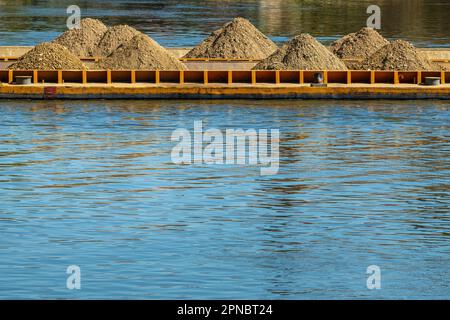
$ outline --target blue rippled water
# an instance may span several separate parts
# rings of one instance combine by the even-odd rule
[[[228,101],[143,101],[39,102],[2,100],[0,104],[0,298],[73,298],[176,299],[180,298],[289,299],[389,299],[393,298],[446,299],[450,298],[450,177],[450,115],[448,102]],[[365,26],[367,0],[341,2],[285,0],[205,1],[102,1],[78,1],[83,16],[100,18],[109,25],[123,23],[129,24],[150,35],[165,46],[192,46],[233,17],[240,15],[248,18],[263,32],[279,43],[301,32],[309,32],[325,43]],[[280,162],[279,174],[262,177],[258,166],[216,165],[175,165],[169,155],[175,143],[170,140],[173,129],[184,128],[193,131],[194,121],[203,121],[204,128],[280,129]],[[382,13],[382,34],[390,39],[402,38],[424,47],[449,47],[449,33],[448,2],[437,0],[391,1],[379,0]],[[0,1],[0,45],[31,45],[52,39],[65,29],[66,9],[73,1],[18,1]],[[81,267],[81,290],[68,290],[66,269],[70,264]],[[371,264],[381,268],[381,290],[368,290],[366,269]]]
[[[165,299],[188,298],[281,298],[285,299],[396,298],[448,298],[450,294],[449,280],[450,200],[449,189],[450,115],[448,102],[411,102],[252,101],[134,101],[60,102],[0,101],[0,298],[139,298]],[[280,170],[276,176],[261,176],[257,166],[219,165],[174,165],[169,155],[174,145],[170,138],[174,129],[185,128],[192,132],[194,121],[202,120],[205,128],[274,128],[280,130]],[[366,267],[377,264],[382,270],[382,290],[368,290],[366,286]],[[77,264],[81,269],[82,289],[70,291],[66,287],[66,267]]]

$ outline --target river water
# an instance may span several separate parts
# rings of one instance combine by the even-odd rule
[[[405,102],[295,101],[12,101],[2,100],[0,104],[0,298],[123,298],[176,299],[180,298],[309,299],[333,299],[450,298],[450,234],[449,191],[450,114],[448,101]],[[218,2],[170,1],[82,1],[92,15],[102,17],[109,23],[126,22],[140,27],[166,45],[192,45],[225,20],[238,14],[250,17],[263,31],[280,40],[305,28],[327,40],[357,28],[365,14],[360,12],[365,1],[340,2],[278,1],[225,1]],[[276,175],[263,176],[256,165],[174,164],[171,158],[173,130],[184,128],[193,133],[194,121],[203,121],[204,129],[215,128],[223,132],[228,128],[279,129],[280,168]],[[64,19],[58,16],[66,1],[0,1],[0,44],[32,44],[53,37]],[[443,18],[448,1],[409,1],[417,5],[419,17],[411,27],[401,26],[402,20],[386,25],[388,35],[405,37],[426,46],[449,45],[448,21]],[[81,290],[68,290],[66,268],[72,264],[81,267]],[[381,269],[381,290],[368,290],[366,268],[373,264]],[[331,23],[331,13],[348,12],[350,18]],[[389,1],[381,1],[389,8]]]
[[[126,102],[22,102],[2,101],[0,105],[0,191],[0,297],[12,298],[293,298],[448,298],[450,217],[449,210],[449,105],[445,102],[364,102],[238,101],[186,102],[148,101]],[[193,132],[194,121],[202,120],[204,128],[280,129],[280,170],[275,176],[261,176],[258,166],[228,165],[175,165],[171,160],[171,132],[181,127]],[[82,270],[82,290],[74,292],[65,288],[65,267],[77,264]],[[377,264],[382,270],[382,290],[371,291],[366,288],[366,267]]]

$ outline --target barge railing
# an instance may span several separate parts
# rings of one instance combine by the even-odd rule
[[[15,77],[30,76],[32,84],[50,83],[55,84],[75,83],[80,84],[103,84],[126,83],[133,84],[137,83],[156,84],[177,84],[181,85],[194,84],[207,85],[211,83],[228,85],[239,84],[257,85],[264,84],[278,85],[283,84],[296,84],[300,85],[314,83],[314,75],[319,72],[323,74],[323,83],[328,84],[388,84],[392,85],[411,84],[422,84],[426,77],[440,78],[441,85],[450,84],[450,71],[366,71],[352,70],[348,71],[300,70],[253,70],[245,71],[241,70],[209,71],[170,71],[148,70],[54,70],[50,71],[38,70],[0,70],[0,83],[14,84]]]

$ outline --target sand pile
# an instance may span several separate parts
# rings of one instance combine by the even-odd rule
[[[99,62],[99,67],[106,69],[117,70],[131,70],[186,70],[186,67],[178,59],[152,39],[140,32],[129,41],[121,45],[110,55]]]
[[[95,56],[104,57],[108,56],[122,44],[127,42],[135,36],[141,32],[127,25],[117,25],[108,29],[103,35],[95,51],[94,50]]]
[[[260,62],[252,69],[256,70],[347,70],[345,64],[312,36],[308,34],[302,34],[295,37],[289,41],[273,54]]]
[[[104,34],[108,29],[101,21],[94,19],[89,18],[81,19],[81,29],[72,29],[65,32],[54,40],[53,42],[62,45],[66,47],[74,54],[79,57],[89,57],[94,56],[98,45]]]
[[[402,40],[397,40],[385,46],[378,50],[371,56],[366,59],[361,63],[360,68],[364,70],[400,70],[405,71],[428,70],[440,70],[441,67],[430,62],[425,55],[424,55],[411,44]]]
[[[252,59],[264,59],[279,48],[274,43],[247,20],[243,18],[236,18],[226,24],[220,29],[215,31],[200,44],[189,52],[185,57],[190,58],[229,58]]]
[[[22,56],[13,64],[9,66],[9,69],[22,70],[31,70],[35,69],[40,70],[57,70],[61,69],[68,70],[72,70],[87,69],[87,68],[78,57],[73,54],[65,47],[55,43],[45,42],[38,45]]]
[[[357,32],[349,34],[331,44],[331,51],[338,57],[342,59],[365,59],[369,57],[379,49],[390,43],[374,29],[366,27]],[[358,64],[353,62],[345,62],[349,68],[354,68],[358,66]]]

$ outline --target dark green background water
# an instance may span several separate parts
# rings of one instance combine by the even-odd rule
[[[448,16],[450,9],[450,1],[442,0],[382,0],[328,1],[288,0],[200,1],[175,1],[171,0],[161,1],[74,1],[70,0],[52,1],[2,1],[0,3],[0,45],[32,45],[50,39],[65,30],[66,7],[74,3],[81,7],[83,16],[99,17],[108,24],[117,24],[124,23],[134,26],[152,36],[166,46],[193,46],[211,32],[235,16],[243,16],[249,19],[266,34],[278,41],[283,41],[302,32],[308,33],[327,41],[357,30],[365,26],[367,17],[366,10],[369,5],[375,4],[380,6],[382,11],[382,34],[390,38],[402,38],[423,46],[450,46],[450,20]]]

